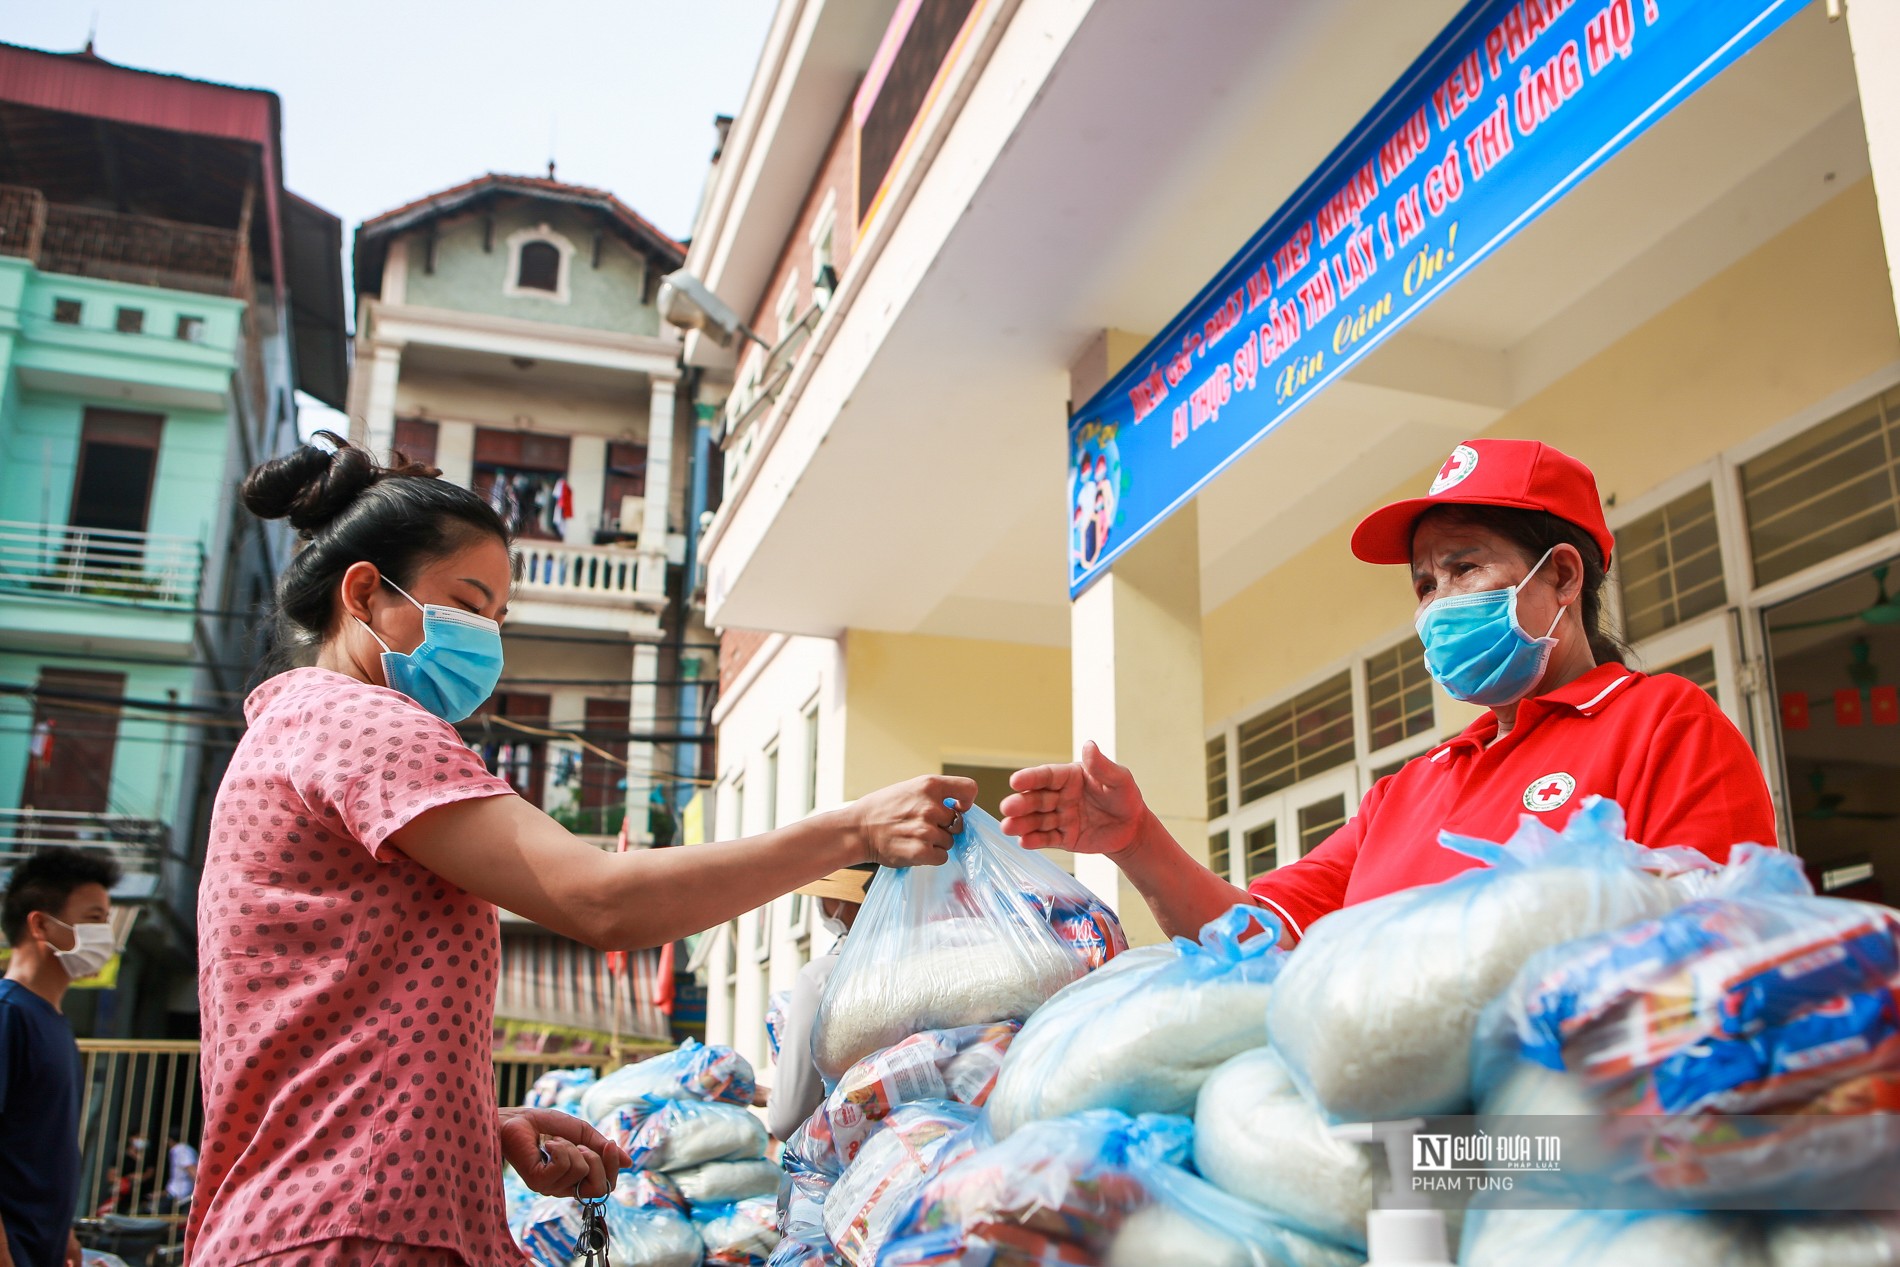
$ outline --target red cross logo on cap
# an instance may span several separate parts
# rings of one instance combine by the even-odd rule
[[[1460,444],[1453,451],[1440,469],[1427,495],[1435,496],[1461,483],[1474,472],[1479,460],[1478,452],[1469,445]]]
[[[1569,773],[1557,772],[1540,777],[1525,789],[1522,800],[1525,808],[1538,813],[1553,811],[1568,802],[1576,788],[1576,781]]]

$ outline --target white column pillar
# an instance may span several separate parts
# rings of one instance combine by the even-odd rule
[[[1191,855],[1206,861],[1206,788],[1197,507],[1190,502],[1115,562],[1111,570],[1072,604],[1072,732],[1078,756],[1083,742],[1092,739],[1109,757],[1132,769],[1148,805]],[[1159,941],[1161,932],[1141,899],[1110,862],[1098,855],[1078,854],[1076,875],[1116,907],[1133,941]]]
[[[567,475],[573,501],[574,515],[565,528],[565,541],[571,545],[590,545],[600,524],[604,486],[607,444],[606,437],[576,434],[570,439],[570,460]]]
[[[379,457],[384,457],[393,445],[396,401],[402,348],[400,344],[378,342],[372,349],[368,390],[364,408],[364,421],[367,447]]]
[[[644,519],[640,533],[638,587],[643,593],[656,594],[665,592],[666,538],[670,519],[676,379],[655,377],[651,380],[651,397],[649,409]]]
[[[1848,31],[1857,75],[1861,111],[1896,309],[1900,309],[1900,72],[1900,5],[1890,0],[1858,0],[1848,6]]]
[[[662,750],[653,743],[629,742],[626,784],[628,838],[636,844],[652,843],[646,824],[651,789],[664,781],[653,776]],[[654,684],[659,674],[659,655],[657,645],[642,642],[633,648],[629,718],[629,730],[636,735],[656,731],[660,690]]]
[[[445,421],[438,423],[437,448],[435,464],[442,472],[442,478],[465,488],[472,486],[473,464],[474,427],[473,423]]]

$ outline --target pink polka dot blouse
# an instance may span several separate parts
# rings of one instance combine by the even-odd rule
[[[205,1121],[198,1185],[187,1232],[188,1263],[234,1265],[328,1239],[355,1237],[457,1253],[470,1264],[520,1263],[505,1224],[491,1042],[500,949],[496,908],[438,877],[387,843],[389,836],[432,807],[512,792],[447,725],[403,695],[326,670],[304,667],[267,680],[246,700],[247,731],[235,750],[214,807],[198,909]]]

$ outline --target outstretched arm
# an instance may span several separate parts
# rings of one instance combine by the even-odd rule
[[[954,816],[945,799],[967,809],[977,791],[973,780],[949,776],[924,776],[870,794],[849,806],[740,841],[625,853],[607,853],[575,838],[551,818],[515,795],[490,796],[442,805],[419,815],[389,838],[404,854],[463,889],[566,936],[601,949],[630,949],[659,945],[718,925],[841,867],[869,860],[896,867],[940,864],[947,855]]]
[[[1204,924],[1236,905],[1251,903],[1249,895],[1192,858],[1148,809],[1130,771],[1105,757],[1093,742],[1087,742],[1080,762],[1048,765],[1018,771],[1010,780],[1015,793],[1002,803],[1003,829],[1031,848],[1057,848],[1109,856],[1142,895],[1166,934],[1194,937]]]

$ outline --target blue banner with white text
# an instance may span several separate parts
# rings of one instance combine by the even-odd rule
[[[1070,422],[1070,581],[1072,598],[1206,483],[1596,168],[1801,9],[1803,0],[1472,0],[1326,161],[1161,334],[1076,413]]]

